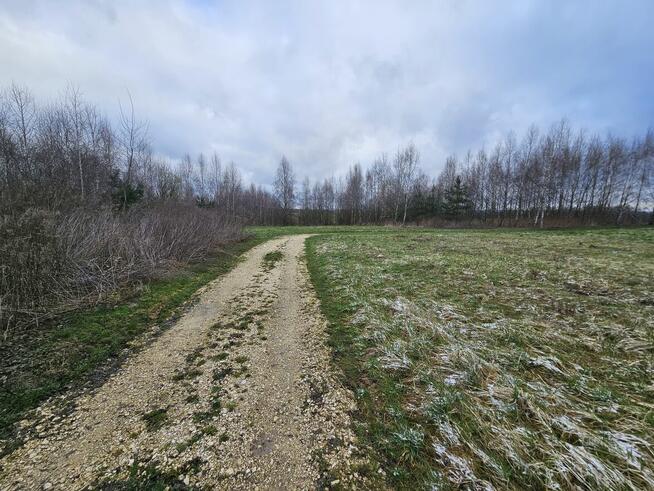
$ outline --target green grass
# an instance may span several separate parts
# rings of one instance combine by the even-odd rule
[[[264,271],[268,271],[272,270],[275,266],[277,262],[281,260],[283,256],[283,252],[276,250],[278,251],[273,251],[268,253],[264,255],[263,261]]]
[[[408,489],[458,489],[461,482],[483,487],[489,483],[499,489],[552,488],[620,489],[654,487],[653,367],[654,363],[654,232],[652,228],[530,231],[500,230],[477,231],[408,229],[325,234],[308,239],[307,255],[310,272],[328,322],[335,363],[343,370],[345,381],[357,395],[359,435],[384,466],[390,486]]]
[[[167,408],[158,408],[147,413],[143,415],[143,419],[146,425],[146,430],[150,432],[158,430],[164,426],[168,419]]]
[[[120,358],[133,340],[156,325],[162,325],[183,306],[201,286],[232,269],[243,252],[267,239],[263,237],[253,237],[243,241],[227,245],[224,250],[208,260],[190,266],[165,279],[151,282],[130,298],[114,304],[101,305],[95,308],[76,312],[61,319],[57,324],[43,327],[21,341],[11,359],[5,358],[1,363],[15,366],[10,371],[6,370],[7,378],[0,391],[0,443],[3,439],[10,445],[12,440],[11,431],[13,424],[24,416],[27,410],[34,408],[45,399],[66,389],[85,383],[96,369],[111,359]],[[5,351],[10,352],[11,346]]]

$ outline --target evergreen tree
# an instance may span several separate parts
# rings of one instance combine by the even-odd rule
[[[468,214],[472,208],[470,199],[468,195],[468,189],[462,182],[460,176],[457,176],[453,185],[446,191],[443,206],[444,213],[448,218],[458,219]]]
[[[407,215],[408,220],[414,220],[418,221],[425,218],[429,215],[429,211],[428,195],[426,195],[419,189],[415,189],[412,199],[412,205],[409,209]]]
[[[436,185],[432,185],[429,195],[428,199],[429,211],[429,215],[433,217],[439,215],[443,210],[443,206],[442,197]]]
[[[412,200],[413,205],[410,210],[409,215],[410,219],[415,220],[421,220],[430,218],[438,215],[441,211],[442,207],[436,186],[432,185],[428,192],[424,192],[420,189],[415,190]]]
[[[122,178],[116,170],[112,175],[110,180],[111,186],[111,195],[114,208],[117,210],[125,211],[133,205],[139,202],[143,199],[145,190],[143,185],[141,183],[133,184]]]

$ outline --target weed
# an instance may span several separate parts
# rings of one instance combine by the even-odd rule
[[[263,266],[265,271],[269,271],[273,269],[277,263],[282,259],[283,255],[282,251],[277,250],[277,251],[270,252],[266,254],[263,259]]]
[[[225,367],[220,367],[213,370],[212,375],[214,381],[220,381],[222,380],[233,373],[233,368],[229,366]]]
[[[143,415],[142,419],[143,419],[146,425],[146,430],[150,432],[155,431],[159,429],[164,426],[168,419],[167,408],[158,408],[147,413]]]
[[[202,432],[206,435],[212,436],[217,434],[218,430],[217,429],[214,425],[206,425],[202,430]]]
[[[229,355],[227,351],[223,351],[211,357],[212,362],[213,361],[222,361],[228,358]]]
[[[176,369],[176,370],[172,378],[175,381],[179,381],[187,379],[191,379],[199,377],[203,373],[200,369],[192,367],[190,368],[188,367],[184,369]]]
[[[202,354],[203,348],[196,348],[196,349],[186,356],[186,362],[187,364],[191,364],[198,361],[198,360],[202,358]]]

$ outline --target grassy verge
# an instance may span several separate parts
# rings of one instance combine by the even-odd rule
[[[638,229],[523,231],[457,231],[397,230],[386,233],[340,233],[313,237],[306,242],[309,270],[330,326],[330,338],[335,360],[358,399],[359,436],[376,451],[391,487],[409,489],[458,489],[462,486],[507,489],[636,489],[654,487],[654,385],[654,229]]]
[[[88,382],[97,369],[110,361],[120,359],[124,352],[138,336],[157,326],[163,327],[193,295],[196,290],[234,267],[242,253],[267,239],[259,236],[226,245],[224,249],[208,260],[192,265],[168,278],[151,282],[130,298],[111,305],[102,305],[92,309],[77,312],[59,320],[56,325],[45,326],[21,340],[20,346],[2,348],[12,355],[4,357],[3,366],[4,378],[0,393],[0,439],[9,443],[13,424],[24,416],[27,410],[31,409],[47,398],[69,388]]]

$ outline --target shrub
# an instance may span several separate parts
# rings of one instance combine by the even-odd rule
[[[123,214],[118,214],[108,210],[92,211],[78,210],[64,214],[31,209],[17,215],[7,215],[0,219],[0,323],[5,340],[17,329],[37,324],[40,320],[85,303],[101,301],[121,287],[139,281],[149,280],[174,264],[200,260],[227,242],[241,237],[241,226],[213,209],[203,209],[190,205],[171,203],[136,207]]]

